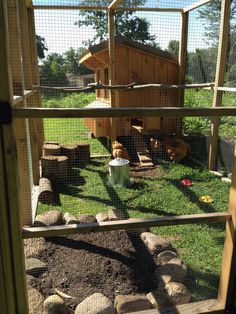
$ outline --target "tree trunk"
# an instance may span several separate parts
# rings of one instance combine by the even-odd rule
[[[57,170],[58,157],[56,156],[45,156],[41,157],[42,177],[43,176],[44,177],[52,180],[55,179],[55,175]]]
[[[77,147],[77,163],[79,166],[83,166],[87,164],[89,162],[90,158],[90,145],[88,144],[78,144]]]
[[[65,156],[58,156],[57,161],[57,170],[56,168],[55,178],[59,180],[59,181],[64,183],[65,184],[68,179],[68,168],[69,158]]]
[[[59,145],[51,144],[44,144],[43,147],[43,156],[60,156],[61,154],[61,147]]]
[[[77,162],[77,145],[65,145],[61,147],[62,155],[68,157],[69,159],[69,165],[72,166],[76,166]]]
[[[41,177],[39,181],[39,192],[38,201],[40,201],[42,203],[49,204],[53,203],[54,199],[54,196],[51,182],[49,179],[42,177]]]

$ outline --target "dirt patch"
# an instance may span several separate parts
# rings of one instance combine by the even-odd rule
[[[73,311],[78,303],[95,292],[101,292],[113,300],[117,294],[132,294],[141,293],[146,294],[156,287],[150,278],[155,266],[152,256],[148,252],[143,243],[137,235],[129,235],[123,231],[113,231],[111,232],[81,235],[76,235],[65,237],[58,237],[47,239],[44,250],[35,256],[48,264],[48,271],[33,281],[32,286],[37,289],[45,298],[53,293],[55,288],[75,298],[66,302]]]

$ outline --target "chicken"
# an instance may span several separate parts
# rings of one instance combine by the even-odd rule
[[[161,142],[158,140],[151,138],[150,139],[150,143],[151,151],[156,153],[161,150]]]
[[[129,155],[127,150],[126,149],[122,144],[117,141],[113,141],[115,142],[112,142],[112,147],[113,149],[112,154],[114,158],[121,158],[126,159],[130,161],[131,161],[131,159]]]
[[[175,138],[177,139],[168,139],[166,142],[166,150],[169,157],[171,161],[178,162],[185,158],[190,154],[191,150],[191,149],[190,145],[185,142],[181,139],[179,138]]]

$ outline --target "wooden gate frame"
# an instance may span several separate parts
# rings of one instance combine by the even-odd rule
[[[232,310],[234,298],[236,294],[235,273],[236,254],[235,250],[236,236],[236,150],[234,157],[234,163],[229,202],[229,213],[204,214],[197,217],[197,215],[156,218],[152,220],[145,219],[141,220],[132,220],[82,226],[58,227],[51,228],[50,230],[42,228],[24,228],[22,234],[19,207],[20,202],[18,186],[19,179],[17,167],[17,158],[15,136],[13,124],[2,118],[0,128],[0,219],[1,223],[0,234],[0,276],[1,308],[7,314],[13,314],[17,313],[28,314],[28,309],[26,291],[26,282],[24,272],[23,238],[60,234],[125,229],[136,229],[141,226],[153,226],[174,225],[186,223],[202,223],[212,221],[226,221],[226,235],[218,296],[217,300],[211,300],[178,306],[161,312],[162,313],[224,313],[228,310]],[[103,116],[116,117],[138,115],[183,116],[206,116],[219,117],[223,115],[236,116],[236,108],[222,108],[200,109],[195,110],[182,108],[174,108],[120,109],[116,108],[101,110],[74,110],[62,109],[50,110],[35,108],[13,108],[18,103],[23,103],[34,94],[33,90],[24,90],[22,95],[13,96],[12,87],[11,69],[9,60],[10,54],[9,32],[7,12],[7,1],[0,0],[0,28],[1,32],[0,41],[0,116],[7,118],[7,111],[4,111],[4,104],[12,107],[13,119],[14,123],[20,118],[30,118],[33,123],[45,117],[94,117]],[[210,1],[202,0],[187,8],[183,9],[169,9],[164,11],[187,13],[191,10]],[[114,0],[108,10],[114,11],[121,1]],[[222,0],[223,8],[226,13],[230,0]],[[153,314],[160,312],[156,309],[137,313]],[[182,53],[186,53],[186,37],[181,48]],[[142,8],[143,11],[160,11],[162,9]],[[21,10],[25,5],[25,1],[15,0],[17,5],[21,3]],[[221,17],[227,21],[227,14]],[[114,54],[110,50],[110,59]],[[225,61],[221,56],[221,65]],[[224,26],[220,29],[224,34]],[[32,9],[29,2],[28,9]],[[135,8],[126,8],[127,11]],[[222,40],[226,35],[221,35]],[[32,15],[29,20],[33,21]],[[224,42],[220,41],[221,47]],[[110,45],[112,51],[112,41]],[[220,90],[217,85],[216,90]]]

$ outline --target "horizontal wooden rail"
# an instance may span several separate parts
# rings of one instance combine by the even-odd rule
[[[108,7],[104,6],[89,6],[71,5],[34,5],[33,8],[35,10],[94,10],[109,10]],[[118,7],[119,11],[135,11],[154,12],[167,12],[182,13],[184,9],[180,8],[162,8],[142,7]]]
[[[24,90],[23,95],[18,95],[20,96],[14,95],[13,98],[13,105],[16,105],[23,102],[24,100],[25,99],[26,99],[32,96],[37,91],[35,90]]]
[[[132,82],[132,83],[120,85],[109,85],[98,83],[91,83],[87,85],[87,87],[80,88],[78,87],[61,87],[39,86],[33,86],[34,90],[50,91],[54,92],[71,93],[79,92],[77,93],[86,92],[90,92],[96,90],[104,89],[109,90],[121,90],[123,89],[127,91],[131,91],[137,89],[151,88],[166,89],[206,89],[213,90],[214,88],[214,83],[210,83],[188,84],[181,85],[173,84],[162,84],[154,83],[142,84],[138,85],[138,83],[134,82]]]
[[[172,216],[167,216],[155,218],[145,219],[131,219],[114,221],[97,223],[86,223],[67,225],[68,226],[63,225],[47,227],[24,227],[22,233],[22,238],[46,237],[64,235],[83,233],[98,232],[102,232],[116,230],[126,230],[142,228],[167,226],[174,225],[194,224],[203,223],[218,222],[222,222],[230,220],[231,216],[228,212],[217,213],[199,214],[188,215]]]
[[[234,87],[217,87],[218,92],[219,91],[230,92],[236,92],[236,88]]]
[[[167,117],[185,117],[189,116],[194,117],[211,117],[232,116],[236,116],[236,107],[221,107],[199,108],[166,107],[130,108],[73,108],[75,109],[67,108],[33,108],[30,107],[26,108],[12,108],[13,117],[16,118],[78,118],[101,117],[135,117],[139,116],[148,117],[152,116]]]
[[[128,313],[131,314],[191,314],[208,313],[221,314],[225,313],[224,307],[216,300],[218,299],[210,299],[203,301],[190,303],[181,305],[177,305],[172,307],[164,308],[160,310],[158,309],[152,309],[143,311]]]

